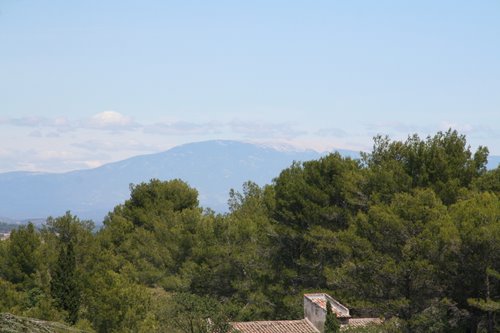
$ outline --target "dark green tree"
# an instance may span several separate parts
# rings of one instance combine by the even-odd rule
[[[267,207],[265,203],[266,191],[250,181],[243,185],[242,193],[231,190],[229,203],[231,213],[224,216],[206,212],[197,224],[193,237],[193,244],[192,253],[181,269],[182,279],[189,287],[190,292],[200,295],[209,295],[220,298],[229,298],[233,301],[241,303],[241,311],[238,317],[242,320],[249,320],[273,317],[273,312],[276,310],[265,289],[269,287],[273,271],[270,264],[271,250],[269,242],[269,234],[273,233],[272,225],[268,216]]]
[[[54,271],[52,272],[51,289],[51,293],[58,307],[68,313],[68,321],[73,324],[78,320],[78,312],[81,301],[81,297],[80,288],[78,282],[78,278],[76,274],[76,264],[73,244],[71,241],[61,247],[59,255]]]
[[[498,302],[500,298],[500,281],[495,273],[500,271],[500,199],[493,193],[486,192],[484,193],[474,194],[469,198],[465,199],[450,207],[450,214],[460,233],[460,250],[458,254],[458,258],[460,265],[455,274],[449,274],[450,278],[447,284],[454,300],[461,306],[467,309],[472,314],[469,325],[473,331],[482,321],[486,321],[489,327],[488,332],[494,332],[495,312],[499,313]]]
[[[432,188],[446,205],[456,202],[459,197],[461,188],[469,188],[474,180],[486,172],[488,149],[480,146],[473,154],[464,136],[451,129],[445,132],[438,132],[434,137],[429,136],[424,140],[417,135],[409,136],[405,142],[399,141],[391,141],[388,137],[378,136],[374,138],[374,146],[371,154],[363,154],[363,160],[368,169],[370,175],[367,184],[367,189],[372,199],[389,200],[396,193],[409,190],[418,187],[427,187]]]
[[[90,288],[88,278],[94,266],[91,262],[95,259],[96,250],[93,246],[94,242],[94,236],[92,235],[93,223],[90,221],[82,221],[68,211],[65,215],[55,218],[48,218],[46,225],[42,231],[46,244],[52,247],[53,256],[57,256],[51,264],[51,268],[50,293],[55,302],[56,307],[67,313],[67,321],[74,324],[78,319],[79,310],[82,300],[82,295],[84,287]]]
[[[500,165],[495,169],[489,170],[474,181],[474,187],[477,191],[481,191],[483,192],[487,191],[496,193],[497,196],[500,196]]]
[[[330,302],[328,301],[327,300],[326,307],[326,314],[324,328],[324,333],[336,333],[340,332],[340,323],[336,315],[332,310],[332,306]]]
[[[334,153],[315,161],[310,161],[302,163],[295,163],[290,167],[282,171],[274,181],[274,201],[271,216],[275,223],[275,231],[272,242],[276,248],[276,254],[273,266],[277,268],[277,275],[281,280],[280,284],[287,289],[281,297],[300,294],[303,288],[316,289],[325,288],[324,268],[337,264],[335,255],[327,249],[322,249],[320,244],[325,244],[322,235],[330,236],[334,233],[347,229],[352,221],[357,211],[366,209],[367,199],[361,189],[363,178],[362,171],[358,161],[341,157],[339,153]]]
[[[472,306],[479,309],[487,314],[487,329],[488,333],[495,333],[495,314],[500,312],[500,301],[492,298],[492,296],[495,297],[495,295],[492,295],[492,279],[500,279],[500,273],[488,267],[486,274],[486,279],[485,283],[486,291],[485,299],[473,299],[475,298],[468,299],[468,303]]]

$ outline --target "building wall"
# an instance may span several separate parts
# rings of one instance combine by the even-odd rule
[[[314,303],[308,298],[304,295],[304,317],[310,321],[320,332],[324,332],[324,324],[326,316],[326,312],[321,308]]]
[[[324,332],[324,323],[326,319],[326,307],[327,301],[329,301],[335,313],[338,314],[339,320],[342,325],[347,325],[350,317],[349,309],[336,300],[330,296],[323,293],[317,294],[304,294],[304,317],[310,321],[320,332]]]

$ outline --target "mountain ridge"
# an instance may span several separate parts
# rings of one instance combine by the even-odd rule
[[[239,189],[244,181],[251,180],[261,185],[268,183],[295,160],[303,161],[318,158],[325,154],[310,150],[302,151],[282,151],[245,142],[226,140],[211,140],[180,145],[163,152],[136,156],[123,160],[109,163],[93,169],[75,170],[63,173],[15,172],[0,173],[0,215],[13,220],[37,219],[64,214],[68,210],[82,218],[92,219],[98,224],[106,214],[129,197],[129,185],[148,181],[153,178],[164,180],[180,178],[199,191],[199,199],[202,206],[211,208],[221,212],[227,209],[228,192],[232,188]]]
[[[269,183],[294,161],[305,161],[319,158],[329,153],[303,149],[277,149],[268,145],[228,140],[212,140],[184,144],[172,148],[163,152],[136,156],[90,169],[76,170],[60,173],[25,172],[19,171],[0,173],[0,215],[9,222],[18,221],[35,220],[39,223],[49,216],[59,216],[69,211],[83,219],[92,219],[99,225],[107,213],[117,205],[129,198],[129,185],[148,181],[153,178],[164,180],[180,178],[199,191],[199,200],[201,205],[222,213],[227,210],[228,193],[231,188],[238,190],[245,181],[251,180],[262,186]],[[340,155],[358,159],[360,154],[354,151],[338,149]],[[489,162],[490,169],[500,162],[500,156],[491,156]]]

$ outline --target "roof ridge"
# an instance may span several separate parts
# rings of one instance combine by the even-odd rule
[[[311,326],[316,332],[320,333],[320,332],[308,318],[304,318],[303,320],[307,322],[309,326]]]

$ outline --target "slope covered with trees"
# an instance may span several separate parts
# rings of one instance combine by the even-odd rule
[[[48,320],[63,321],[88,331],[105,332],[229,332],[228,320],[296,319],[302,317],[302,293],[312,291],[327,291],[352,309],[354,315],[388,318],[384,331],[391,332],[493,332],[499,328],[500,287],[500,168],[486,171],[488,149],[480,147],[473,153],[462,136],[453,130],[423,139],[415,135],[404,141],[393,141],[385,137],[376,137],[372,151],[357,161],[333,153],[318,160],[295,163],[280,173],[270,185],[260,187],[250,181],[244,184],[241,192],[232,190],[229,194],[229,213],[221,215],[199,206],[197,190],[180,180],[163,181],[156,180],[131,186],[130,198],[109,213],[99,231],[93,232],[93,224],[70,214],[49,220],[41,231],[29,225],[12,232],[8,240],[0,242],[0,312],[9,312]]]

